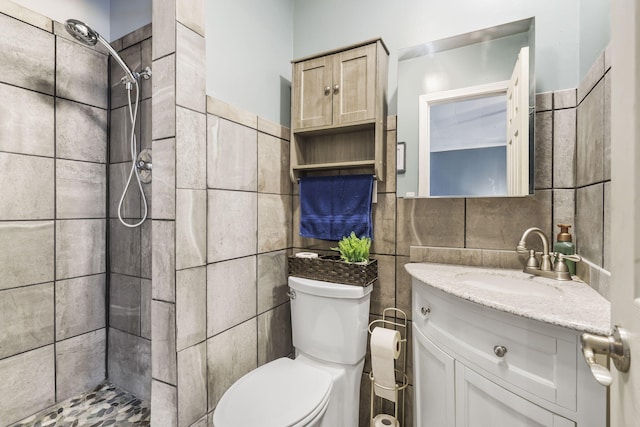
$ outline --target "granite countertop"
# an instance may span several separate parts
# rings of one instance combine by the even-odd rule
[[[508,313],[583,332],[605,335],[611,335],[610,314],[610,303],[590,286],[580,280],[560,281],[531,275],[518,270],[498,269],[429,263],[408,263],[404,266],[412,277],[433,287],[460,298]]]

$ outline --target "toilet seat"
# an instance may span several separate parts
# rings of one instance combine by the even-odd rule
[[[299,427],[307,425],[322,415],[327,408],[332,387],[332,379],[329,373],[304,363],[286,358],[280,358],[250,372],[234,383],[223,395],[214,412],[214,426],[219,427]]]

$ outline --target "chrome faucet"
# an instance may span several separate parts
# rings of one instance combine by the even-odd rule
[[[563,281],[571,280],[571,276],[565,260],[571,260],[577,262],[581,261],[581,257],[577,255],[565,255],[561,253],[555,253],[551,254],[549,250],[549,241],[547,237],[541,229],[533,226],[525,231],[519,241],[516,247],[516,253],[528,253],[529,255],[523,271],[526,273],[545,277]],[[543,249],[539,262],[535,251],[526,247],[526,240],[531,233],[537,234],[542,241]]]

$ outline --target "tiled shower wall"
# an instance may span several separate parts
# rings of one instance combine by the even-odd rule
[[[107,106],[108,102],[107,57],[104,52],[83,46],[70,39],[62,25],[9,2],[0,4],[0,168],[0,365],[0,425],[4,426],[95,385],[105,378],[106,331],[105,326],[105,279]]]
[[[151,390],[151,220],[146,220],[140,227],[128,228],[121,224],[118,218],[118,206],[131,169],[130,139],[131,131],[127,92],[120,81],[124,74],[123,70],[115,61],[110,60],[111,102],[109,176],[110,257],[108,375],[110,380],[141,398],[150,399]],[[138,72],[151,65],[152,43],[151,39],[152,29],[149,24],[111,43],[114,48],[132,70]],[[140,79],[140,98],[135,131],[138,151],[151,148],[151,80]],[[128,224],[139,223],[144,212],[144,205],[134,176],[123,202],[122,216]],[[148,206],[148,214],[151,212],[151,184],[143,184]],[[132,105],[135,105],[135,89],[131,91]]]

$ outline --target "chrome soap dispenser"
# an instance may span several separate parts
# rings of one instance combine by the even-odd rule
[[[558,224],[560,231],[557,235],[557,240],[554,245],[554,252],[561,253],[565,255],[575,255],[575,245],[572,241],[572,236],[569,232],[570,225],[564,224]],[[568,260],[565,260],[571,276],[574,276],[576,273],[576,266],[574,261],[566,259]]]

